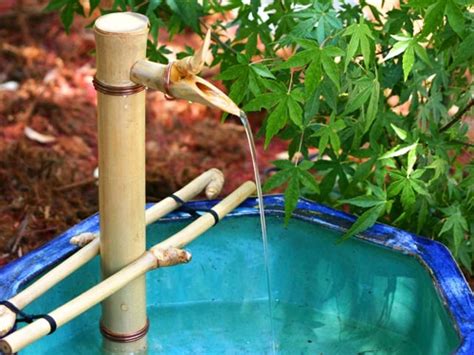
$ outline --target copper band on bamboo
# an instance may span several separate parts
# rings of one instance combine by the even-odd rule
[[[100,330],[102,335],[109,340],[114,342],[121,343],[127,343],[134,342],[144,337],[147,333],[149,329],[149,320],[147,319],[145,326],[141,329],[134,333],[125,334],[121,333],[116,333],[111,331],[104,326],[102,322],[100,324]]]
[[[175,98],[171,95],[170,90],[170,85],[172,66],[173,68],[174,62],[172,61],[166,66],[165,73],[164,93],[165,98],[168,100],[175,100]]]
[[[114,86],[103,83],[94,76],[93,83],[95,90],[101,93],[106,95],[117,96],[125,96],[135,94],[140,92],[144,90],[145,86],[138,84],[131,85],[127,86]]]

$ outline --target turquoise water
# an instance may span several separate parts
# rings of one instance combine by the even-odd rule
[[[270,354],[273,339],[280,354],[449,354],[459,345],[459,340],[426,271],[414,258],[357,240],[335,245],[337,238],[340,234],[306,222],[292,220],[286,230],[280,218],[267,217],[270,251],[275,339],[271,334],[259,220],[257,216],[227,218],[188,247],[193,256],[191,264],[153,271],[147,277],[150,327],[149,338],[150,353],[182,354]],[[100,335],[97,327],[101,309],[97,307],[24,350],[21,354],[100,354]],[[35,314],[49,311],[82,292],[98,281],[99,267],[97,259],[71,276],[27,309]],[[147,228],[150,246],[172,234],[182,227],[183,223],[159,223]]]

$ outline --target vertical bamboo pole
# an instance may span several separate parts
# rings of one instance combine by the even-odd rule
[[[105,15],[97,19],[94,30],[96,39],[97,59],[97,70],[95,85],[98,92],[99,166],[100,244],[102,277],[107,278],[138,258],[145,252],[145,217],[144,213],[145,199],[145,93],[139,86],[130,81],[130,71],[133,64],[137,61],[145,58],[148,29],[148,19],[142,15],[128,12]],[[104,351],[108,353],[121,353],[136,354],[146,351],[146,333],[147,329],[145,276],[141,276],[119,291],[102,302],[101,330],[104,337]]]

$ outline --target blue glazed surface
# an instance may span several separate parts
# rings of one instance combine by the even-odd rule
[[[448,250],[443,245],[389,226],[378,224],[358,237],[371,243],[399,251],[417,258],[423,263],[432,276],[436,287],[458,329],[462,342],[456,354],[474,354],[474,297],[461,273],[452,258]],[[8,299],[29,281],[35,278],[38,274],[59,262],[74,252],[76,248],[69,244],[69,239],[76,234],[87,231],[93,232],[98,230],[98,216],[94,215],[72,228],[44,246],[0,269],[1,280],[0,291],[0,299]],[[354,221],[354,217],[319,204],[301,199],[298,204],[295,217],[301,220],[322,225],[332,229],[343,230]],[[266,196],[265,201],[267,214],[276,214],[281,215],[283,206],[283,196]],[[258,212],[255,199],[249,199],[230,215],[256,215]],[[181,220],[189,217],[186,213],[175,212],[166,217],[166,220]],[[206,202],[191,202],[192,207],[210,208],[216,201]]]

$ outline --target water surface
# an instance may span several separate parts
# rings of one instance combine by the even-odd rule
[[[409,256],[354,239],[342,244],[335,244],[341,234],[314,224],[293,219],[285,229],[280,217],[267,216],[268,233],[272,236],[272,247],[269,254],[272,286],[274,333],[278,354],[450,354],[461,342],[427,272],[417,260]],[[263,247],[259,230],[260,221],[257,216],[226,218],[186,248],[194,255],[190,264],[155,270],[147,275],[147,300],[151,326],[149,334],[150,353],[177,354],[271,354],[272,334],[269,324],[268,296],[262,254]],[[21,354],[99,354],[101,341],[98,327],[100,310],[98,306],[24,350]],[[100,268],[97,258],[26,308],[31,313],[46,313],[84,291],[99,280]],[[148,245],[153,245],[176,232],[189,222],[165,223],[161,222],[147,228]]]

